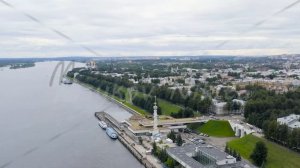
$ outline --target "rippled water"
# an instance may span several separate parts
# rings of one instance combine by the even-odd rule
[[[69,85],[58,85],[58,77],[54,81],[54,85],[50,88],[49,83],[51,78],[52,72],[58,62],[45,62],[41,63],[37,63],[35,67],[31,68],[12,70],[5,68],[0,71],[0,168],[105,168],[112,168],[123,167],[128,168],[143,167],[127,150],[119,141],[111,140],[97,124],[97,121],[94,116],[94,112],[105,110],[110,113],[119,120],[123,120],[129,117],[130,114],[97,94],[77,84]]]

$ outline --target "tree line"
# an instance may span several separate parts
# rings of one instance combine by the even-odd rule
[[[283,124],[280,124],[275,120],[271,121],[265,121],[263,124],[263,131],[266,138],[270,140],[285,146],[296,151],[300,152],[300,128],[296,129],[290,129],[287,125]]]
[[[194,112],[191,108],[187,107],[182,109],[181,109],[177,112],[176,113],[174,112],[171,113],[171,116],[175,118],[188,118],[193,117],[195,116]]]
[[[138,83],[135,88],[140,92],[147,94],[155,95],[160,98],[168,101],[172,103],[180,105],[185,107],[189,107],[191,109],[195,111],[199,111],[199,112],[204,114],[208,113],[212,104],[212,103],[211,99],[207,97],[203,97],[201,93],[197,92],[193,92],[189,94],[187,89],[171,89],[167,87],[169,86],[157,86],[150,84]]]
[[[126,93],[118,88],[122,86],[126,88],[132,87],[140,92],[153,98],[146,97],[144,98],[138,97],[134,97],[132,101],[133,104],[142,108],[151,113],[153,112],[152,108],[154,100],[153,102],[152,100],[155,95],[159,98],[166,100],[172,103],[177,104],[184,107],[179,113],[173,113],[173,117],[179,118],[186,117],[193,117],[194,115],[192,111],[197,111],[203,114],[209,113],[212,102],[209,97],[205,97],[199,92],[193,92],[189,94],[187,89],[171,89],[166,86],[159,86],[151,84],[147,84],[143,83],[133,84],[126,76],[120,77],[104,76],[106,75],[96,74],[89,70],[75,68],[67,74],[69,77],[73,77],[76,72],[80,74],[76,76],[76,79],[80,81],[91,85],[118,97],[124,100]]]
[[[250,94],[244,110],[245,112],[244,114],[247,121],[249,123],[262,128],[264,121],[271,120],[275,120],[280,117],[286,116],[290,114],[300,114],[300,89],[299,89],[281,94],[278,94],[273,91],[270,91],[256,85],[252,85],[245,88],[250,92]]]
[[[97,78],[92,75],[83,75],[79,74],[81,75],[77,75],[76,78],[79,81],[88,84],[96,88],[98,88],[104,91],[121,99],[125,99],[126,93],[123,91],[118,87],[118,83],[111,82],[111,80],[105,80],[107,79],[111,79],[102,76],[98,78]],[[73,76],[74,78],[74,72],[70,72],[72,73],[68,73],[68,76]],[[90,74],[88,73],[83,73],[86,74]]]
[[[74,68],[73,70],[68,72],[67,74],[68,76],[73,78],[74,77],[74,73],[79,73],[79,75],[85,76],[87,77],[94,78],[98,80],[101,80],[112,83],[128,88],[133,86],[134,84],[130,81],[128,80],[128,76],[119,77],[115,77],[108,75],[97,74],[93,72],[90,70],[84,70],[80,68]]]
[[[132,101],[132,102],[134,105],[146,110],[148,112],[152,114],[153,114],[153,109],[154,111],[153,107],[155,100],[155,98],[151,96],[135,96]],[[160,115],[162,114],[161,109],[157,103],[158,110],[157,108],[157,112],[159,116]]]

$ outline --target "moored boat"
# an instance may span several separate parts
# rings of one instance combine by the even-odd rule
[[[106,129],[107,128],[107,124],[103,121],[99,121],[98,124],[101,128]]]
[[[63,78],[61,82],[64,84],[68,85],[73,84],[73,81],[72,80],[67,78]]]
[[[118,135],[116,131],[111,127],[107,127],[106,130],[107,135],[111,138],[113,139],[117,139],[118,137]]]

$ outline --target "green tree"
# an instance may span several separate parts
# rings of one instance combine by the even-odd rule
[[[230,150],[227,143],[226,144],[224,152],[225,151],[228,155],[230,151]]]
[[[286,144],[288,139],[289,130],[287,125],[283,124],[285,125],[279,125],[278,128],[277,133],[278,131],[278,138],[277,138],[282,144]]]
[[[170,131],[172,132],[168,133],[167,137],[172,140],[173,140],[174,143],[176,139],[175,131],[174,133],[174,131]]]
[[[288,139],[288,143],[289,147],[293,149],[296,148],[297,144],[297,129],[293,129],[289,135]]]
[[[169,157],[168,158],[166,162],[166,166],[167,164],[168,168],[174,168],[175,167],[175,163],[173,159]]]
[[[261,166],[267,159],[268,151],[266,146],[264,142],[260,141],[258,143],[257,141],[255,148],[250,156],[250,157],[254,162],[257,166]]]
[[[176,143],[178,146],[182,146],[183,142],[182,138],[180,134],[178,134],[176,138]]]
[[[159,156],[158,157],[161,161],[162,162],[166,162],[168,158],[168,156],[166,150],[167,149],[163,149],[159,152]]]
[[[276,139],[277,129],[278,125],[277,121],[271,121],[269,124],[268,130],[268,134],[270,138],[275,139]]]
[[[156,157],[158,153],[157,152],[157,148],[158,150],[156,143],[157,142],[153,142],[152,147],[152,155],[153,153]]]
[[[233,148],[232,155],[232,156],[236,158],[237,157],[237,153]]]
[[[241,157],[239,153],[237,153],[236,159],[237,161],[241,161]]]

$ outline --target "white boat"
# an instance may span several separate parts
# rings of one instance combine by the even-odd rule
[[[98,124],[101,128],[106,129],[107,128],[107,124],[103,121],[99,121]]]
[[[118,137],[118,135],[116,131],[111,127],[107,127],[106,132],[109,137],[113,139],[117,139]]]
[[[66,78],[62,80],[63,85],[64,84],[68,84],[67,85],[73,84],[72,80]]]

